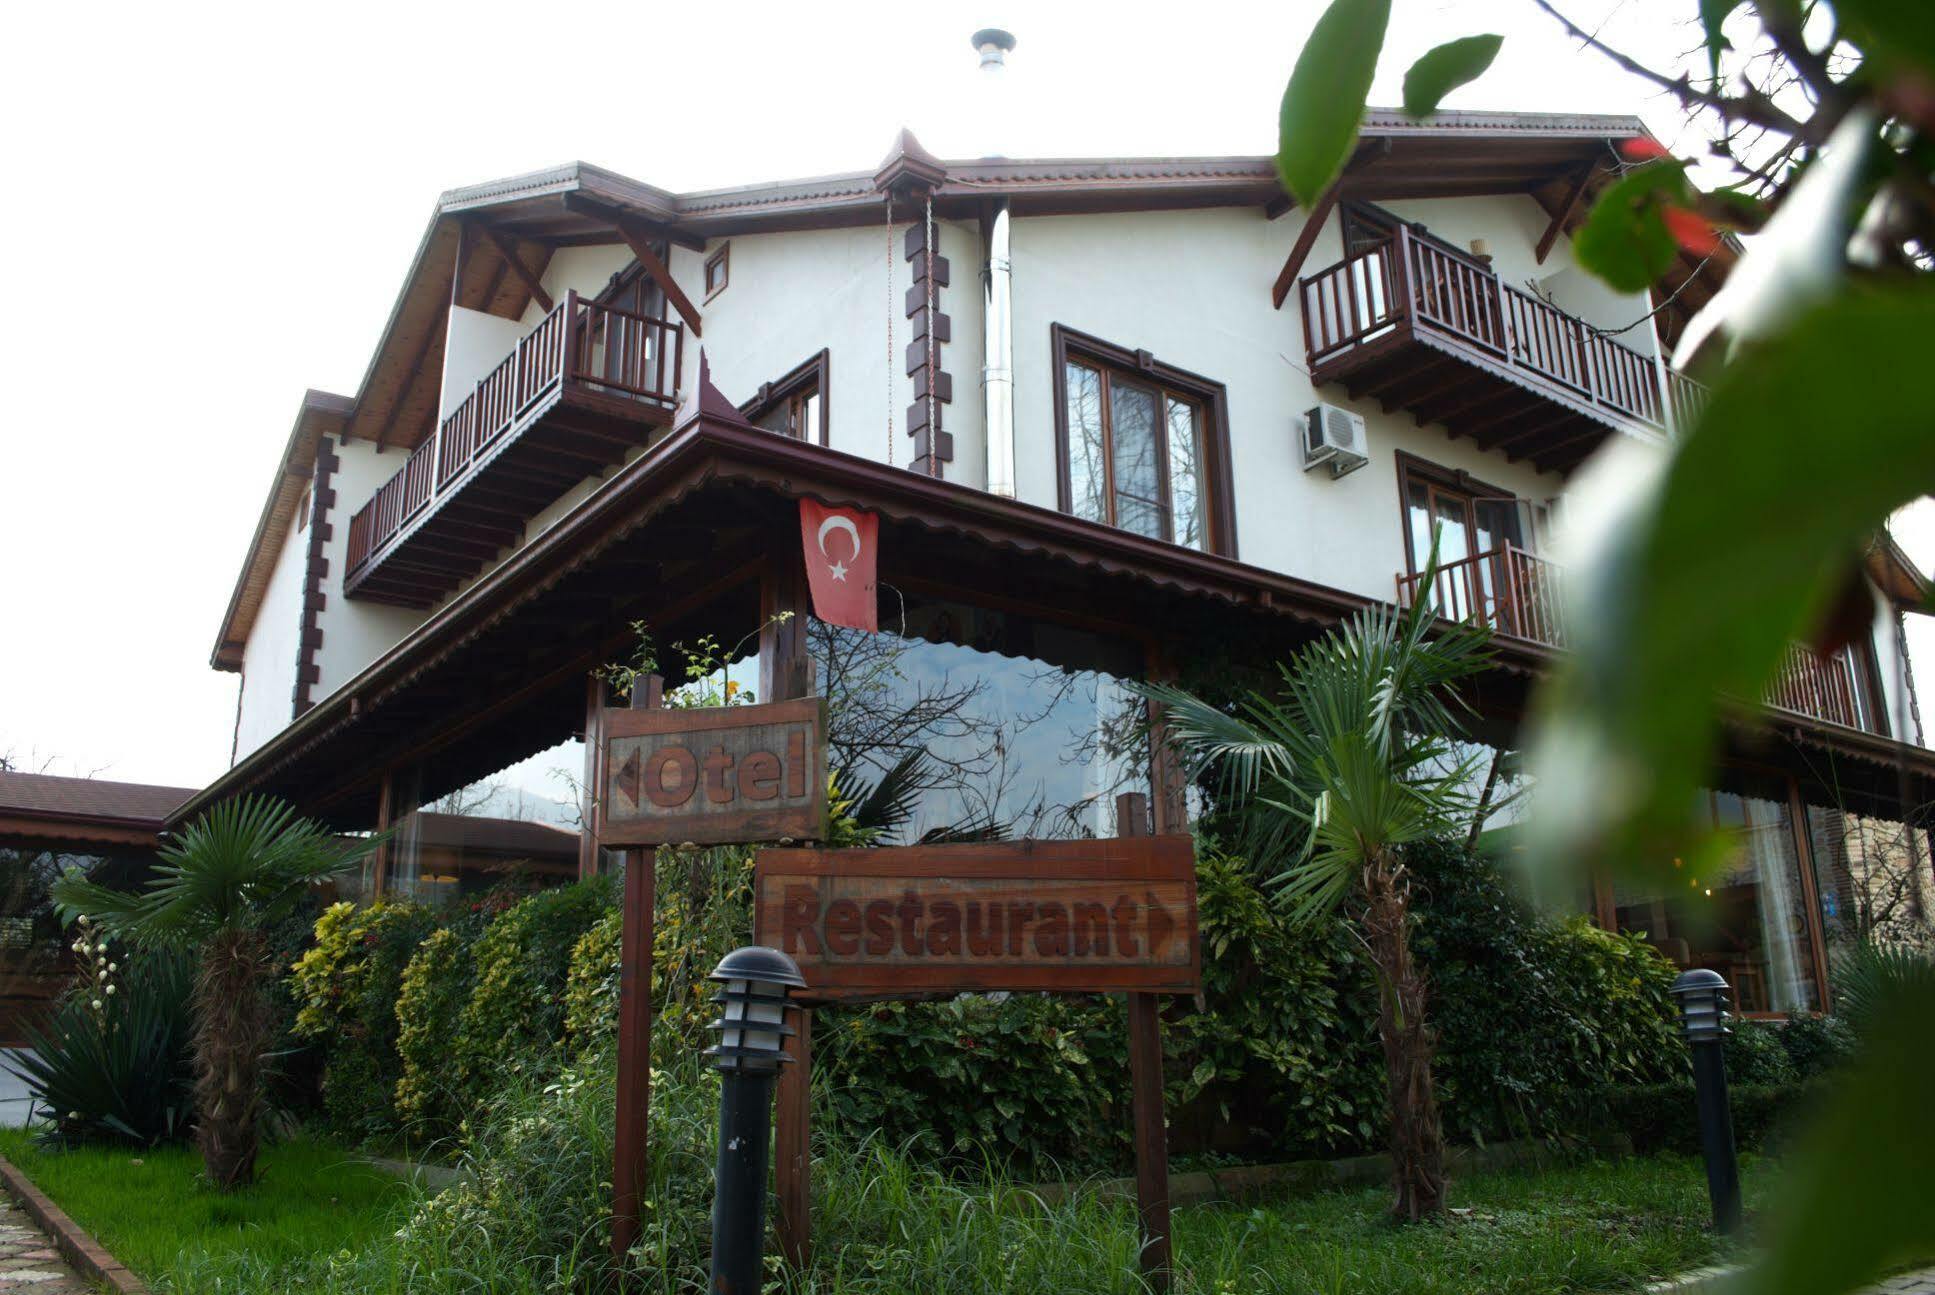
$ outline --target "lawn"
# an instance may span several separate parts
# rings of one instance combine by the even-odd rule
[[[227,1196],[202,1185],[200,1156],[191,1148],[179,1146],[140,1151],[103,1147],[43,1148],[26,1130],[0,1129],[0,1151],[113,1254],[142,1276],[166,1286],[172,1273],[244,1250],[272,1265],[362,1244],[392,1232],[409,1194],[407,1187],[329,1143],[298,1139],[266,1147],[260,1159],[256,1186]]]
[[[1178,1295],[1412,1295],[1529,1295],[1624,1290],[1725,1257],[1708,1227],[1704,1180],[1698,1161],[1668,1156],[1476,1175],[1453,1184],[1454,1215],[1443,1223],[1399,1227],[1387,1218],[1388,1193],[1375,1189],[1179,1209],[1174,1216]],[[127,1263],[166,1290],[275,1292],[536,1291],[553,1285],[510,1238],[480,1238],[447,1256],[395,1237],[411,1191],[324,1143],[298,1141],[269,1149],[257,1189],[227,1198],[199,1186],[197,1160],[188,1149],[43,1151],[19,1132],[3,1132],[0,1149]],[[861,1153],[824,1178],[817,1194],[816,1263],[792,1289],[817,1295],[898,1295],[942,1291],[1138,1295],[1132,1205],[1082,1192],[1050,1205],[1021,1190],[954,1183],[902,1159]],[[1750,1208],[1765,1194],[1772,1167],[1750,1157],[1743,1169]],[[664,1272],[646,1279],[651,1291],[686,1289],[681,1273]]]

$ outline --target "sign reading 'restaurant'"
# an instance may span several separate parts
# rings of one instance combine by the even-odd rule
[[[605,785],[600,842],[606,845],[743,842],[817,838],[823,830],[826,790],[823,742],[823,702],[816,697],[774,703],[719,708],[610,710],[605,712]]]
[[[874,997],[898,993],[971,990],[1132,991],[1194,993],[1200,982],[1193,842],[1186,835],[845,850],[773,849],[759,851],[756,862],[755,940],[783,951],[799,964],[811,998]]]

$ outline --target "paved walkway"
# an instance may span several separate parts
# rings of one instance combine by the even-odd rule
[[[1935,1295],[1935,1267],[1917,1272],[1905,1273],[1883,1281],[1870,1288],[1865,1295]]]
[[[0,1292],[33,1292],[37,1295],[84,1295],[97,1289],[76,1274],[61,1258],[51,1242],[19,1207],[0,1197]]]

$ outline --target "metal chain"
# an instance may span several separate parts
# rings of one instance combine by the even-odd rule
[[[886,340],[887,352],[886,375],[887,450],[886,463],[891,468],[894,464],[894,428],[893,405],[894,331],[893,322],[896,306],[893,281],[894,253],[893,200],[890,192],[886,199],[887,231],[886,249],[887,253],[886,282],[887,286],[887,325]]]
[[[934,275],[935,241],[932,194],[930,189],[926,195],[925,214],[925,252],[927,324],[926,365],[927,398],[927,427],[929,439],[928,473],[938,478],[940,438],[935,415],[935,389],[938,377],[936,360],[937,292]]]

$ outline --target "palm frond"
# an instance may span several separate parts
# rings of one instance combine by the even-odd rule
[[[299,819],[291,807],[273,798],[251,796],[219,803],[161,845],[155,873],[143,890],[131,894],[111,891],[70,873],[54,886],[54,899],[63,916],[88,915],[110,932],[138,943],[180,947],[196,945],[220,931],[258,927],[286,914],[310,887],[359,863],[383,838],[338,838],[312,820]]]

